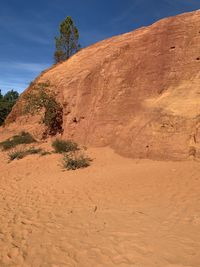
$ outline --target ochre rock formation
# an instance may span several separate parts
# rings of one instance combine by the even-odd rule
[[[189,156],[200,157],[200,28],[200,10],[164,19],[150,26],[100,42],[82,50],[68,60],[51,68],[40,75],[35,82],[49,82],[63,108],[63,137],[73,139],[88,146],[110,146],[120,153],[127,156],[160,159],[183,159]],[[21,127],[25,128],[34,121],[33,130],[41,127],[36,118],[21,116],[21,110],[24,103],[22,97],[33,89],[30,85],[14,108],[7,120],[6,127],[13,122]]]

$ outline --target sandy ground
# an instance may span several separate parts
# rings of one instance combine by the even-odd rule
[[[6,154],[0,152],[0,267],[110,267],[114,266],[125,267],[133,266],[138,267],[200,267],[200,163],[195,161],[179,162],[163,162],[144,160],[134,160],[121,157],[108,148],[90,149],[88,152],[94,159],[91,167],[76,171],[62,171],[60,155],[48,155],[42,157],[35,155],[8,164]]]

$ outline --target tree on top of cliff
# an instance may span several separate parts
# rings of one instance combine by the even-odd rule
[[[60,34],[59,37],[55,37],[55,40],[56,50],[54,54],[54,59],[56,63],[61,62],[69,58],[74,54],[80,49],[79,38],[79,32],[72,19],[69,15],[65,20],[61,22],[59,32],[60,30]]]

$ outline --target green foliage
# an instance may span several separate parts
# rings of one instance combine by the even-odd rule
[[[83,154],[80,149],[77,143],[74,142],[70,140],[62,140],[56,139],[52,144],[53,149],[54,148],[55,153],[62,153],[64,154],[63,163],[64,168],[68,170],[75,170],[81,168],[85,168],[89,166],[90,166],[91,159]],[[5,141],[0,143],[0,145],[3,149],[4,150],[8,150],[15,147],[20,144],[29,144],[37,141],[33,138],[29,133],[23,132],[21,134],[13,136],[12,138],[8,139]],[[22,159],[28,155],[37,154],[41,154],[39,155],[43,156],[51,154],[51,152],[43,150],[44,149],[40,148],[30,147],[32,148],[16,149],[15,149],[9,152],[8,155],[10,161]]]
[[[15,103],[11,103],[6,101],[1,101],[0,99],[0,126],[4,124],[6,118],[12,109],[12,108],[14,104]]]
[[[66,57],[63,51],[59,50],[55,51],[54,55],[54,59],[55,63],[61,62],[65,60]]]
[[[78,42],[79,38],[79,32],[72,19],[69,15],[65,20],[61,22],[60,27],[60,33],[59,37],[55,37],[56,50],[54,54],[54,59],[56,63],[61,62],[67,59],[77,52],[80,48],[80,46]]]
[[[64,168],[66,168],[68,170],[75,170],[81,168],[85,168],[89,166],[90,166],[91,159],[87,157],[82,154],[74,152],[67,154],[64,155],[63,164]]]
[[[43,121],[49,130],[49,134],[51,135],[55,135],[58,132],[62,132],[63,114],[63,112],[61,106],[57,103],[53,97],[46,95],[44,95],[44,100],[45,98],[44,104],[45,112]]]
[[[63,110],[61,106],[56,100],[53,94],[47,90],[49,86],[49,82],[45,82],[47,83],[39,83],[33,87],[34,91],[30,93],[25,96],[26,104],[24,110],[25,114],[29,113],[34,114],[39,112],[40,110],[44,109],[44,117],[42,121],[47,127],[47,131],[46,131],[45,135],[54,135],[62,132],[63,114]]]
[[[55,139],[57,140],[53,141],[52,146],[54,149],[56,153],[65,153],[73,151],[79,150],[78,144],[70,140],[65,140]]]
[[[38,154],[41,153],[42,149],[40,148],[35,148],[34,147],[24,150],[17,150],[13,151],[8,154],[10,161],[17,159],[18,160],[23,158],[28,155],[34,154]]]
[[[9,91],[5,94],[3,98],[4,98],[5,101],[14,102],[18,99],[19,95],[19,93],[17,91],[11,90]]]
[[[4,141],[0,143],[0,147],[4,150],[8,150],[17,146],[17,145],[24,144],[28,144],[36,142],[36,141],[32,136],[30,133],[26,132],[21,132],[20,134],[16,135],[11,138]]]
[[[52,146],[53,147],[55,152],[64,154],[63,163],[64,168],[68,170],[76,170],[76,169],[88,167],[90,164],[91,160],[89,157],[83,156],[85,155],[81,152],[79,147],[78,144],[70,140],[65,140],[55,139],[57,140],[53,141]]]
[[[13,151],[8,154],[10,162],[11,161],[17,159],[21,159],[25,156],[25,152],[22,150],[15,150],[17,151]]]
[[[12,108],[16,102],[19,96],[18,92],[13,90],[8,91],[4,96],[1,93],[1,89],[0,92],[0,126],[3,125],[4,122],[6,118],[12,109]]]

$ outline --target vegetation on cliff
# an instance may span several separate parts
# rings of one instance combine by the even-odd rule
[[[29,114],[29,113],[33,115],[38,113],[42,110],[44,110],[44,115],[42,121],[45,125],[46,126],[46,130],[44,134],[44,138],[48,135],[55,135],[58,133],[62,133],[63,114],[63,110],[61,105],[57,102],[55,95],[49,89],[50,85],[49,81],[44,83],[32,84],[33,90],[29,93],[25,95],[25,101],[24,114]]]

